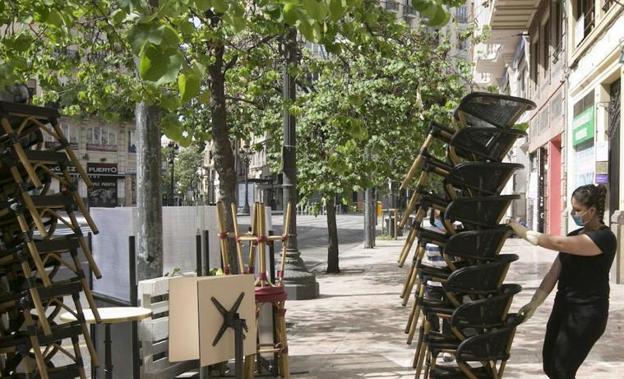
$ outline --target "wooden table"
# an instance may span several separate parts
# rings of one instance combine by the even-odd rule
[[[150,309],[138,307],[103,307],[97,309],[102,323],[105,327],[105,379],[113,379],[112,370],[113,372],[111,345],[111,336],[110,325],[128,322],[137,322],[151,316],[152,312]],[[85,309],[83,312],[86,323],[95,323],[95,319],[90,309]],[[67,322],[76,321],[76,319],[72,313],[66,312],[59,316],[60,320]]]

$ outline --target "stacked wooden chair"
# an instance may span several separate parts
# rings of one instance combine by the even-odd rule
[[[401,187],[410,190],[411,196],[399,226],[402,228],[409,224],[410,230],[398,259],[399,266],[403,266],[414,249],[412,264],[408,270],[401,296],[405,307],[413,293],[414,300],[405,330],[410,345],[418,330],[418,340],[413,363],[417,377],[456,378],[500,378],[504,370],[519,317],[508,313],[513,297],[521,288],[517,285],[504,283],[509,267],[518,257],[513,254],[499,254],[511,230],[501,222],[508,207],[518,196],[500,194],[515,171],[522,168],[520,164],[504,163],[503,160],[518,138],[526,135],[524,131],[514,128],[516,122],[526,110],[535,109],[535,104],[525,99],[488,93],[472,93],[464,98],[455,113],[455,125],[451,127],[433,124]],[[427,244],[437,246],[445,262],[442,267],[428,265],[424,259]],[[431,230],[423,225],[426,215],[432,212],[438,212],[443,223],[443,229]],[[454,357],[454,365],[438,365],[439,353],[451,353]],[[445,158],[439,158],[430,152],[433,143],[441,144],[447,152]],[[440,177],[444,193],[434,193],[430,185],[432,176]]]
[[[234,242],[236,249],[236,256],[240,272],[247,274],[252,274],[256,276],[255,288],[256,316],[260,314],[261,308],[265,305],[271,305],[275,319],[274,326],[275,330],[274,341],[270,344],[258,344],[257,354],[274,354],[279,364],[279,375],[283,378],[290,378],[288,359],[288,350],[285,319],[287,294],[285,290],[283,280],[287,243],[290,231],[289,227],[292,214],[292,207],[290,203],[287,205],[283,231],[281,235],[274,236],[267,233],[265,207],[263,203],[256,202],[253,207],[250,230],[244,233],[240,232],[236,214],[237,210],[235,204],[230,205],[233,218],[233,231],[227,231],[225,220],[225,205],[220,201],[217,205],[219,218],[222,261],[226,274],[232,273],[227,252],[230,242]],[[276,275],[275,282],[271,281],[266,252],[269,244],[272,244],[276,241],[282,241],[281,257]],[[245,359],[245,378],[253,378],[256,370],[256,360],[253,355]]]
[[[80,343],[86,344],[93,365],[97,365],[95,352],[84,317],[80,297],[84,295],[97,320],[99,316],[81,261],[82,257],[86,259],[89,268],[97,278],[102,277],[79,225],[77,212],[81,213],[95,234],[97,230],[78,192],[77,181],[70,176],[69,169],[74,167],[83,181],[90,187],[90,182],[61,130],[57,110],[21,104],[0,102],[0,351],[0,377],[29,378],[86,378]],[[62,311],[68,311],[75,315],[76,322],[58,324],[55,317]],[[55,143],[53,149],[44,149],[44,135],[51,136]],[[53,179],[57,180],[63,190],[53,195],[50,190]],[[71,231],[60,236],[57,232],[60,225]]]

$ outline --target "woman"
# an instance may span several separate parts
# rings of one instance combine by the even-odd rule
[[[603,222],[605,207],[606,190],[604,186],[585,185],[578,188],[573,192],[571,200],[571,216],[580,228],[573,231],[565,237],[543,234],[528,229],[513,220],[509,224],[516,234],[533,244],[560,252],[530,302],[521,308],[520,312],[527,319],[531,317],[538,306],[542,304],[557,282],[558,289],[552,311],[547,326],[543,349],[543,368],[548,378],[575,378],[576,373],[593,346],[605,330],[608,316],[609,300],[609,271],[614,259],[617,244],[616,237]]]

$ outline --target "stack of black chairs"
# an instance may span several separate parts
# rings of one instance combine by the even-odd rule
[[[88,268],[97,279],[101,276],[79,224],[80,216],[84,217],[92,232],[98,232],[78,192],[78,180],[82,179],[90,187],[90,181],[62,132],[58,110],[0,101],[0,377],[25,378],[86,378],[80,344],[85,343],[94,365],[96,357],[81,303],[81,294],[86,300],[97,322],[99,317],[82,262],[86,260]],[[75,318],[74,322],[62,323],[57,320],[60,312],[71,312]],[[52,194],[51,187],[55,179],[61,191]]]
[[[410,188],[411,197],[399,227],[411,226],[399,260],[400,267],[404,264],[415,241],[416,248],[401,296],[405,306],[413,292],[415,298],[406,328],[410,345],[418,330],[417,345],[413,363],[417,377],[448,378],[500,378],[505,368],[516,327],[521,321],[521,317],[508,313],[513,298],[521,289],[519,285],[504,283],[510,264],[519,258],[513,254],[500,254],[501,248],[512,231],[501,221],[509,205],[520,196],[501,194],[508,181],[522,165],[502,162],[517,139],[526,135],[524,131],[514,127],[519,118],[528,110],[535,108],[535,104],[527,100],[509,96],[485,93],[472,93],[464,98],[455,112],[455,125],[451,127],[433,124],[422,147],[402,185],[403,189]],[[437,245],[446,264],[433,266],[423,261],[427,244]],[[439,212],[445,229],[431,230],[422,224],[430,212]],[[439,143],[446,151],[446,159],[440,159],[430,152],[434,143]],[[444,190],[437,193],[432,190],[433,176],[437,176]],[[452,363],[440,364],[441,353],[450,353]],[[418,171],[421,176],[412,181]]]

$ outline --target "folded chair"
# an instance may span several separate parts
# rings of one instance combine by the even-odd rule
[[[514,254],[500,254],[492,261],[487,263],[472,265],[458,269],[447,276],[426,276],[421,280],[429,280],[438,282],[442,284],[442,299],[428,299],[424,297],[424,285],[415,299],[416,307],[412,316],[411,325],[415,328],[421,313],[426,308],[428,313],[434,310],[439,314],[443,308],[448,314],[467,301],[472,301],[492,296],[501,293],[504,280],[511,263],[517,260],[518,256]],[[418,367],[419,362],[422,363],[422,350],[418,350],[414,360],[414,367]],[[421,326],[421,333],[427,334],[426,321]]]
[[[429,368],[428,377],[433,378],[447,379],[451,378],[488,379],[502,379],[507,362],[510,357],[510,351],[517,326],[522,322],[522,318],[515,314],[509,314],[503,326],[494,328],[484,333],[468,337],[455,347],[441,346],[431,342],[430,346],[438,352],[447,352],[455,356],[456,366],[437,366],[432,361]]]
[[[525,112],[536,108],[536,104],[529,100],[522,98],[499,94],[480,92],[473,92],[464,97],[460,103],[454,114],[454,118],[461,126],[468,127],[477,127],[482,126],[486,127],[507,128],[512,127]]]
[[[404,227],[412,211],[420,200],[422,193],[426,193],[429,175],[433,173],[442,177],[447,198],[451,200],[460,197],[499,195],[515,171],[524,168],[522,164],[490,162],[466,162],[453,166],[428,155],[424,155],[423,171],[414,192],[411,197],[399,227]]]
[[[449,349],[456,348],[462,341],[471,336],[485,333],[490,330],[504,326],[506,321],[508,312],[515,295],[521,291],[521,287],[516,284],[506,284],[501,287],[500,293],[486,298],[467,302],[454,309],[442,307],[424,307],[423,311],[425,315],[424,324],[420,331],[415,358],[417,368],[422,366],[422,360],[427,354],[427,366],[435,365],[436,359],[443,348]],[[437,331],[432,329],[432,321],[441,320],[448,325],[448,331],[441,330]]]
[[[256,315],[258,316],[262,306],[266,304],[271,304],[275,317],[276,339],[271,345],[258,344],[258,354],[272,353],[276,355],[279,363],[279,375],[283,378],[290,378],[288,359],[288,350],[285,319],[287,294],[285,290],[283,280],[287,243],[290,233],[289,229],[292,209],[290,202],[287,206],[282,235],[276,236],[267,235],[265,206],[261,203],[255,203],[253,207],[250,232],[240,234],[236,212],[236,206],[232,203],[233,224],[234,232],[227,232],[225,228],[223,204],[218,214],[220,219],[222,248],[227,240],[234,240],[240,267],[246,267],[244,271],[256,276],[255,287]],[[275,284],[269,277],[266,259],[266,246],[278,240],[282,242],[282,251]],[[253,378],[256,370],[255,361],[251,355],[245,359],[245,366],[246,378]],[[243,265],[243,257],[244,243],[248,248],[248,265]],[[259,263],[256,271],[256,261]]]

